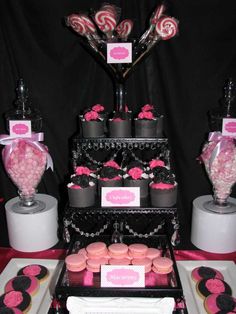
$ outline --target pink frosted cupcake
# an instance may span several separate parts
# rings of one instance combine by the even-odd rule
[[[100,137],[104,137],[104,122],[102,118],[99,113],[93,110],[92,110],[85,112],[83,116],[80,117],[81,120],[82,130],[83,137],[87,138]]]
[[[151,205],[154,207],[171,207],[175,205],[177,200],[177,183],[176,183],[174,174],[167,167],[163,166],[157,166],[153,168],[152,167],[150,177],[152,178],[152,182],[150,184],[150,189]]]
[[[131,120],[126,112],[115,112],[113,118],[109,119],[108,123],[109,127],[109,133],[110,137],[115,137],[113,138],[120,137],[118,138],[122,137],[124,138],[131,137]]]
[[[122,177],[122,173],[123,173],[118,164],[113,160],[108,160],[110,161],[105,162],[98,175],[98,192],[101,193],[101,188],[104,187],[121,187],[123,184]]]

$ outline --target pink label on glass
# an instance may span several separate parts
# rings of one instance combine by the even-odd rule
[[[140,188],[138,187],[120,187],[116,188],[112,187],[102,187],[102,202],[101,202],[103,207],[109,206],[112,207],[116,207],[135,206],[140,206]]]
[[[222,135],[225,136],[236,137],[236,119],[232,118],[225,118],[224,120],[223,118],[222,127]]]
[[[101,287],[145,287],[145,270],[144,266],[140,266],[134,265],[124,266],[102,265],[101,268]]]
[[[9,127],[10,135],[14,137],[31,137],[31,121],[27,120],[10,120],[9,123]]]
[[[132,43],[108,43],[107,46],[107,63],[131,63],[132,61]]]

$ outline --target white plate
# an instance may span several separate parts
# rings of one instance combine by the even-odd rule
[[[28,314],[44,314],[48,313],[48,310],[50,306],[54,292],[55,285],[59,276],[62,265],[62,261],[57,260],[43,259],[30,259],[12,258],[3,271],[0,276],[0,294],[4,294],[4,288],[7,281],[16,276],[19,269],[30,264],[39,264],[45,266],[49,271],[49,276],[44,282],[40,283],[40,287],[38,291],[32,298],[32,306]]]
[[[193,314],[206,314],[206,312],[203,305],[203,301],[197,293],[196,290],[196,283],[192,280],[191,275],[192,270],[196,267],[205,266],[214,268],[218,270],[222,273],[224,277],[224,281],[228,283],[232,289],[232,293],[235,298],[236,294],[236,265],[231,261],[205,261],[177,261],[177,266],[179,273],[182,285],[188,311],[188,313]]]

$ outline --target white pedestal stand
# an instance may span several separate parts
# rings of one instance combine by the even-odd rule
[[[193,202],[192,223],[191,238],[191,242],[197,247],[205,251],[215,253],[230,253],[236,251],[236,212],[232,213],[224,214],[216,213],[208,210],[204,208],[204,203],[212,200],[212,195],[205,195],[195,199]],[[232,198],[228,198],[230,202],[236,204],[236,199]]]
[[[19,201],[19,197],[14,198],[8,201],[5,205],[7,222],[8,230],[9,242],[12,248],[19,251],[26,252],[35,252],[45,250],[55,245],[58,241],[57,233],[58,229],[58,222],[57,201],[54,197],[44,194],[36,194],[35,199],[44,202],[46,206],[43,210],[35,213],[19,213],[14,211],[13,206],[15,203]]]

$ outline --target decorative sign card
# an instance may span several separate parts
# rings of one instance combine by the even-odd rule
[[[101,268],[101,287],[145,287],[145,266],[129,265],[128,266],[122,265],[118,266],[116,265],[102,265]]]
[[[126,206],[133,207],[139,207],[140,205],[140,188],[138,187],[102,187],[101,194],[101,206],[104,207],[128,207]]]
[[[107,63],[132,63],[132,43],[107,43]]]
[[[222,135],[225,136],[236,137],[236,119],[234,118],[225,118],[224,120],[223,118],[222,125]]]
[[[15,137],[23,138],[27,138],[31,137],[31,121],[29,120],[10,120],[9,122],[10,136]]]

